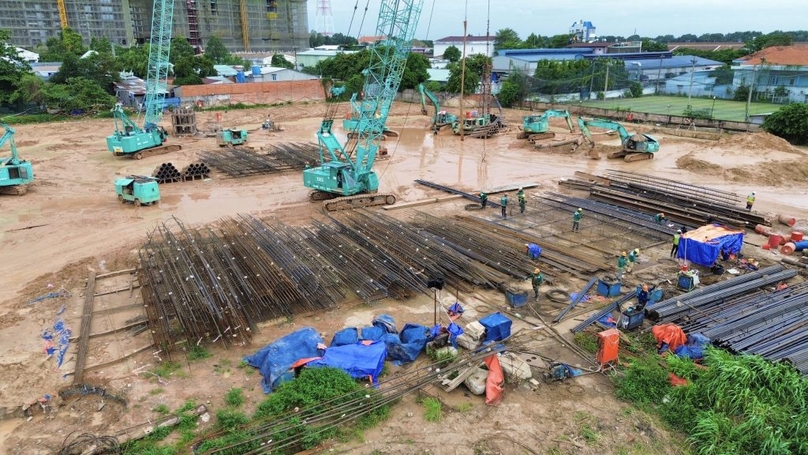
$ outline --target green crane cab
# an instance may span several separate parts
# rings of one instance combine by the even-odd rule
[[[248,140],[248,134],[247,130],[227,129],[217,132],[217,142],[220,147],[229,146],[236,146],[246,144]]]
[[[33,168],[30,162],[24,160],[20,160],[18,154],[14,138],[15,130],[11,128],[8,124],[1,122],[0,123],[6,132],[0,137],[0,150],[8,142],[11,152],[10,157],[0,157],[0,194],[19,195],[24,195],[27,191],[27,185],[34,181],[34,175]]]
[[[115,187],[118,199],[121,203],[132,202],[135,206],[148,205],[154,205],[158,203],[160,199],[160,194],[158,182],[155,178],[146,176],[130,176],[115,180]]]

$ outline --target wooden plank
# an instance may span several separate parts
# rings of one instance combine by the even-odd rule
[[[95,371],[114,365],[123,361],[138,354],[148,350],[154,348],[154,345],[150,345],[144,346],[134,351],[119,358],[110,361],[97,364],[87,367],[85,367],[83,372],[90,372]],[[74,373],[74,379],[73,383],[77,384],[80,383],[75,380],[76,374]],[[72,373],[67,373],[66,375],[70,375]]]
[[[85,293],[85,300],[83,310],[78,346],[78,352],[73,383],[78,384],[82,383],[89,345],[90,327],[93,311],[93,303],[96,275],[95,271],[91,271],[89,276]]]
[[[113,334],[133,328],[138,326],[145,325],[149,322],[145,320],[140,321],[136,322],[130,324],[102,332],[92,334],[88,337],[93,338],[106,335]],[[71,337],[70,340],[73,341],[79,337]]]
[[[139,283],[138,285],[134,285],[130,283],[131,284],[124,287],[95,294],[94,295],[95,297],[119,293],[125,291],[129,291],[131,292],[133,288],[138,288],[140,287]]]
[[[96,276],[96,279],[99,279],[111,277],[127,273],[133,273],[137,270],[134,268],[130,269],[127,269],[115,271],[99,275]]]

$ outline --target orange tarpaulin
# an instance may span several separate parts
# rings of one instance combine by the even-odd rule
[[[498,358],[495,354],[485,358],[484,361],[488,368],[489,372],[486,381],[486,404],[494,406],[498,405],[502,399],[504,380],[504,375]]]
[[[673,352],[680,346],[686,344],[687,338],[682,329],[677,325],[670,323],[662,324],[652,327],[651,331],[657,343],[657,347],[661,347],[662,343],[667,343],[669,351]]]

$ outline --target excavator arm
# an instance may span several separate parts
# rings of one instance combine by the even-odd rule
[[[0,137],[0,149],[2,149],[5,144],[9,143],[11,151],[11,156],[6,159],[0,158],[0,162],[3,166],[11,164],[16,164],[19,162],[17,149],[13,137],[16,131],[9,126],[9,125],[4,122],[0,122],[6,132]]]
[[[554,117],[560,117],[565,118],[569,129],[571,133],[574,131],[574,128],[571,116],[567,110],[562,111],[558,110],[549,110],[544,113],[544,116],[548,119]]]
[[[426,97],[425,90],[426,90],[423,84],[422,83],[418,85],[418,90],[420,95],[421,111],[422,115],[428,115],[428,112],[426,106]]]

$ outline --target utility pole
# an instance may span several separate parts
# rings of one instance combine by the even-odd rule
[[[691,60],[691,72],[689,89],[688,96],[688,108],[692,107],[691,106],[691,100],[692,90],[694,75],[694,70],[695,64],[697,61],[695,57],[694,56]]]
[[[752,95],[754,90],[755,80],[756,66],[753,66],[752,71],[752,75],[750,83],[745,112],[745,121],[749,123],[749,113]]]
[[[611,64],[612,63],[607,61],[606,67],[607,65],[606,71],[604,87],[603,94],[604,92],[604,101],[606,98],[606,93],[608,89],[609,72]]]
[[[461,77],[460,116],[459,122],[460,134],[460,139],[462,143],[464,140],[465,117],[464,108],[464,92],[466,64],[466,50],[467,28],[467,20],[464,19],[463,24],[463,28],[464,32],[463,41],[462,62]]]

